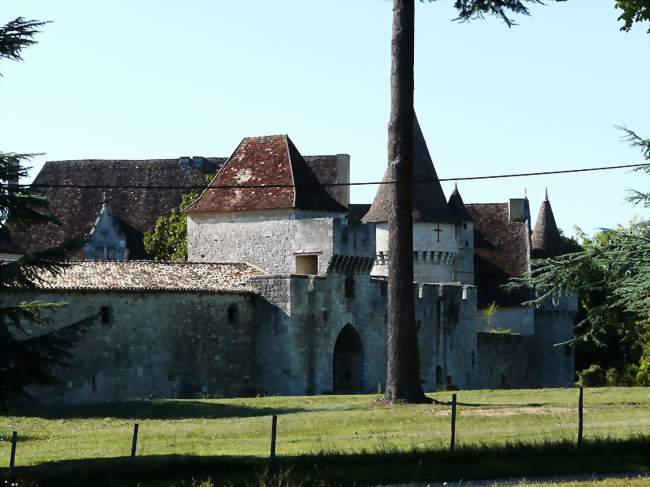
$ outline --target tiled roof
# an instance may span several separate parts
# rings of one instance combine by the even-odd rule
[[[43,281],[37,284],[36,289],[68,291],[178,292],[184,291],[203,292],[245,293],[252,292],[246,281],[251,277],[263,274],[257,267],[244,263],[170,263],[147,261],[128,261],[124,262],[73,262],[68,264],[60,274],[54,276],[43,274]]]
[[[449,207],[440,183],[424,137],[416,117],[414,116],[413,128],[414,132],[414,149],[412,199],[413,197],[413,222],[445,222],[456,223],[457,219]],[[381,184],[378,189],[377,193],[370,209],[364,217],[364,222],[387,222],[391,205],[391,194],[394,184]],[[383,181],[392,181],[391,169],[387,169],[384,175]]]
[[[528,299],[528,294],[524,292],[514,293],[505,293],[499,286],[506,283],[510,277],[520,276],[530,269],[530,224],[528,220],[510,222],[508,203],[491,203],[489,204],[467,204],[466,207],[475,224],[475,283],[478,289],[478,303],[481,308],[495,302],[500,306],[515,306]]]
[[[275,135],[262,137],[245,137],[235,151],[213,180],[210,186],[193,205],[187,209],[187,213],[245,211],[250,210],[279,209],[294,209],[335,212],[345,212],[346,208],[337,202],[324,188],[287,135]],[[233,187],[232,186],[255,186],[269,186],[248,188]]]
[[[102,207],[102,201],[105,195],[106,204],[125,230],[130,257],[134,259],[148,258],[143,247],[143,233],[152,228],[157,218],[168,213],[180,204],[182,195],[193,190],[173,188],[177,186],[207,186],[206,175],[215,173],[226,159],[220,158],[205,158],[201,167],[191,164],[182,167],[178,159],[134,160],[84,160],[47,162],[35,179],[34,184],[89,186],[91,188],[44,188],[40,190],[50,201],[50,210],[62,224],[33,226],[26,231],[12,233],[17,244],[27,252],[31,252],[52,247],[71,239],[82,238],[90,232]],[[171,186],[172,189],[125,188],[115,189],[96,188],[91,186]]]
[[[532,239],[533,256],[537,258],[543,258],[556,256],[563,254],[563,244],[560,233],[556,224],[550,202],[547,195],[540,208],[533,232]]]

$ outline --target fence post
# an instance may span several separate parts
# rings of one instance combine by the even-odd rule
[[[578,440],[577,444],[578,448],[582,448],[583,444],[583,421],[584,415],[583,411],[584,401],[584,390],[583,386],[580,386],[579,393],[578,416]]]
[[[271,442],[270,456],[269,461],[269,469],[272,473],[275,469],[276,451],[277,426],[277,415],[273,415],[272,418]]]
[[[133,432],[132,446],[131,453],[131,458],[134,458],[136,455],[138,438],[139,424],[135,422]]]
[[[17,431],[13,431],[11,443],[11,447],[9,467],[8,476],[8,481],[10,484],[13,479],[13,472],[15,464],[15,459],[17,444]]]
[[[454,453],[455,449],[456,425],[456,420],[457,398],[457,394],[453,393],[452,396],[452,400],[451,423],[451,429],[450,452]]]

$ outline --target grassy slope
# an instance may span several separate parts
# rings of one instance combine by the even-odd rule
[[[336,454],[369,453],[378,459],[388,452],[418,449],[439,450],[447,447],[449,434],[449,407],[442,405],[417,405],[388,408],[376,402],[374,396],[321,396],[317,397],[283,397],[198,401],[166,401],[108,404],[41,411],[26,409],[13,411],[19,415],[0,419],[0,436],[6,441],[13,429],[19,431],[21,440],[18,446],[17,465],[24,466],[67,460],[121,457],[129,453],[133,421],[140,422],[140,441],[138,454],[157,464],[173,455],[193,458],[192,462],[206,463],[214,460],[200,458],[214,455],[250,458],[227,461],[233,467],[242,460],[263,466],[259,459],[268,455],[270,414],[279,414],[278,454],[285,457],[326,452],[339,463],[348,463]],[[460,447],[487,445],[503,445],[507,442],[540,444],[546,441],[575,440],[577,389],[547,389],[542,390],[484,391],[463,391],[458,393],[459,402],[468,404],[459,407],[458,438]],[[585,435],[587,439],[609,437],[623,439],[650,432],[650,389],[636,388],[588,389],[585,393]],[[9,444],[4,440],[0,445],[0,459],[8,458]],[[437,393],[434,398],[449,401],[450,393]],[[499,473],[508,469],[495,470],[483,464],[482,471]],[[361,467],[362,460],[357,468],[359,475],[373,466]],[[559,452],[556,464],[560,466],[564,453]],[[453,468],[443,476],[451,478]],[[492,459],[498,465],[502,460]]]

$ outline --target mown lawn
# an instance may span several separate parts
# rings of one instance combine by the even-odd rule
[[[447,404],[386,406],[374,395],[348,396],[275,397],[213,400],[173,400],[107,404],[59,408],[15,407],[12,416],[0,419],[0,467],[5,467],[9,456],[9,439],[13,429],[20,433],[16,464],[37,472],[40,464],[70,465],[73,460],[114,459],[130,455],[133,423],[140,423],[138,455],[156,462],[181,458],[210,461],[208,457],[230,458],[261,465],[269,453],[271,415],[278,414],[278,435],[277,452],[281,459],[288,460],[306,455],[343,457],[358,454],[383,456],[390,453],[421,451],[437,452],[449,448],[450,408]],[[496,448],[509,444],[538,446],[550,443],[563,443],[567,448],[576,440],[578,389],[542,389],[538,390],[459,391],[458,396],[457,444],[459,451]],[[587,441],[600,438],[624,440],[650,434],[650,388],[603,388],[585,390],[585,437]],[[450,401],[451,393],[436,393],[431,396],[442,402]]]

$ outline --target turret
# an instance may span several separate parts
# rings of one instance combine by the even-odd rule
[[[414,152],[412,194],[413,204],[413,244],[414,276],[416,282],[448,282],[457,281],[454,270],[455,263],[459,256],[459,249],[457,239],[457,229],[458,219],[448,205],[417,119],[414,114]],[[364,223],[376,223],[376,258],[372,274],[382,276],[387,274],[387,264],[390,257],[388,250],[388,217],[390,206],[390,192],[395,187],[391,184],[381,184],[370,209],[363,219]],[[391,173],[388,169],[384,176],[384,182],[391,182]]]
[[[546,258],[563,254],[563,245],[560,233],[556,224],[554,216],[550,202],[548,198],[548,191],[546,191],[544,200],[540,208],[531,239],[533,258]]]
[[[456,185],[449,199],[448,206],[457,218],[456,233],[456,239],[459,251],[458,256],[454,265],[454,280],[462,282],[464,284],[474,284],[474,221],[467,209]]]

